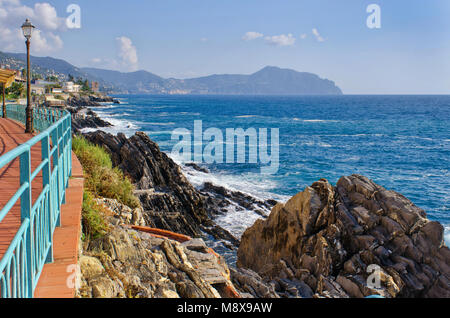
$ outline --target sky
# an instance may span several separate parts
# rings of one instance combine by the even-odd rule
[[[23,52],[26,47],[19,28],[27,16],[37,28],[32,39],[32,55],[59,57],[79,67],[94,67],[126,71],[145,70],[164,77],[187,78],[218,74],[251,74],[268,65],[314,73],[334,81],[346,94],[450,94],[450,0],[249,0],[67,0],[40,1],[14,0],[0,0],[0,51]],[[367,7],[374,4],[380,9],[380,28],[369,28],[366,21],[373,12],[367,12]],[[80,19],[71,19],[72,23],[80,21],[80,26],[67,24],[67,19],[74,11],[67,12],[72,3],[80,8]]]

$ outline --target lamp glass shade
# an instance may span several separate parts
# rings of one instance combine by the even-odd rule
[[[32,35],[33,29],[35,28],[28,19],[27,19],[23,25],[22,24],[22,29],[24,37],[28,39],[30,39]]]

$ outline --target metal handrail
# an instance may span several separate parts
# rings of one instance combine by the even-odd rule
[[[21,225],[5,254],[0,261],[0,298],[32,298],[44,265],[53,262],[53,234],[56,227],[60,225],[60,219],[61,205],[65,203],[65,195],[72,169],[71,152],[72,145],[71,118],[70,114],[66,111],[50,108],[40,107],[34,109],[33,121],[34,127],[40,133],[28,141],[0,157],[0,169],[19,157],[20,163],[20,185],[17,191],[0,211],[0,223],[20,199],[21,219]],[[25,124],[25,106],[17,105],[7,105],[7,117]],[[31,148],[39,143],[41,144],[41,158],[36,169],[31,172]],[[42,190],[33,204],[32,189],[33,180],[41,173],[42,175]]]

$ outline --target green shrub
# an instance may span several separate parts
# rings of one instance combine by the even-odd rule
[[[139,203],[137,199],[133,194],[134,188],[129,178],[125,177],[120,169],[114,168],[114,169],[103,167],[98,167],[87,180],[87,186],[92,192],[98,196],[113,199],[115,199],[123,204],[133,208],[139,207]]]
[[[81,136],[77,136],[73,138],[72,145],[73,150],[77,156],[81,163],[85,172],[89,175],[99,167],[103,167],[107,168],[112,169],[112,162],[110,157],[108,153],[101,147],[94,145]]]
[[[104,213],[103,208],[96,203],[92,194],[86,189],[83,194],[82,215],[83,230],[84,234],[84,239],[91,240],[98,238],[106,234],[108,230],[108,227],[105,221],[104,217],[105,217]]]
[[[77,136],[73,138],[72,147],[80,162],[83,168],[85,183],[85,189],[83,205],[83,225],[85,229],[85,235],[90,238],[96,238],[103,235],[107,228],[104,219],[104,213],[102,213],[102,207],[97,205],[93,200],[94,197],[102,197],[114,199],[131,208],[135,208],[139,206],[139,201],[133,194],[134,188],[129,178],[125,176],[118,168],[113,168],[111,158],[104,148],[91,143],[81,136]]]

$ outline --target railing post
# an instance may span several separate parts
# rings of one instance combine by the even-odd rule
[[[60,203],[59,205],[60,200],[59,189],[59,171],[60,167],[58,165],[58,160],[59,162],[58,155],[58,132],[56,128],[51,134],[52,143],[53,147],[57,147],[53,154],[52,158],[53,164],[53,168],[58,170],[56,176],[56,181],[55,179],[56,184],[54,185],[56,192],[55,194],[54,192],[54,203],[53,201],[55,213],[57,213],[57,220],[55,226],[61,226],[60,213],[59,214],[60,208]]]
[[[34,273],[33,254],[33,236],[34,234],[33,229],[34,225],[31,218],[32,204],[31,171],[31,165],[30,148],[20,156],[20,184],[21,186],[28,183],[27,189],[23,193],[20,200],[21,210],[21,222],[28,218],[30,221],[30,226],[26,240],[25,245],[27,268],[26,266],[27,276],[27,281],[26,283],[27,289],[26,293],[28,298],[32,298],[33,296]]]
[[[67,185],[66,181],[67,181],[66,177],[67,173],[67,168],[66,143],[66,136],[65,125],[65,121],[62,121],[61,125],[62,137],[62,145],[63,151],[62,149],[63,171],[63,192],[65,193],[65,190]],[[65,195],[64,196],[64,202],[65,200]]]
[[[69,177],[73,176],[72,175],[72,121],[71,117],[68,117],[69,133],[69,169]]]
[[[51,170],[50,155],[50,147],[49,136],[48,134],[41,140],[41,151],[42,157],[41,155],[42,161],[48,160],[46,166],[42,169],[43,183],[43,188],[44,190],[47,186],[50,187]],[[51,190],[49,190],[47,196],[46,201],[48,217],[48,240],[51,244],[48,254],[46,258],[46,263],[53,263],[53,219],[52,210],[53,206],[51,198]]]
[[[58,170],[60,173],[60,186],[59,190],[61,194],[61,204],[65,204],[66,203],[65,188],[66,187],[64,177],[65,173],[65,169],[64,140],[65,138],[62,124],[59,124],[57,127],[58,132],[60,141],[58,145],[59,151],[59,163],[60,169]]]

